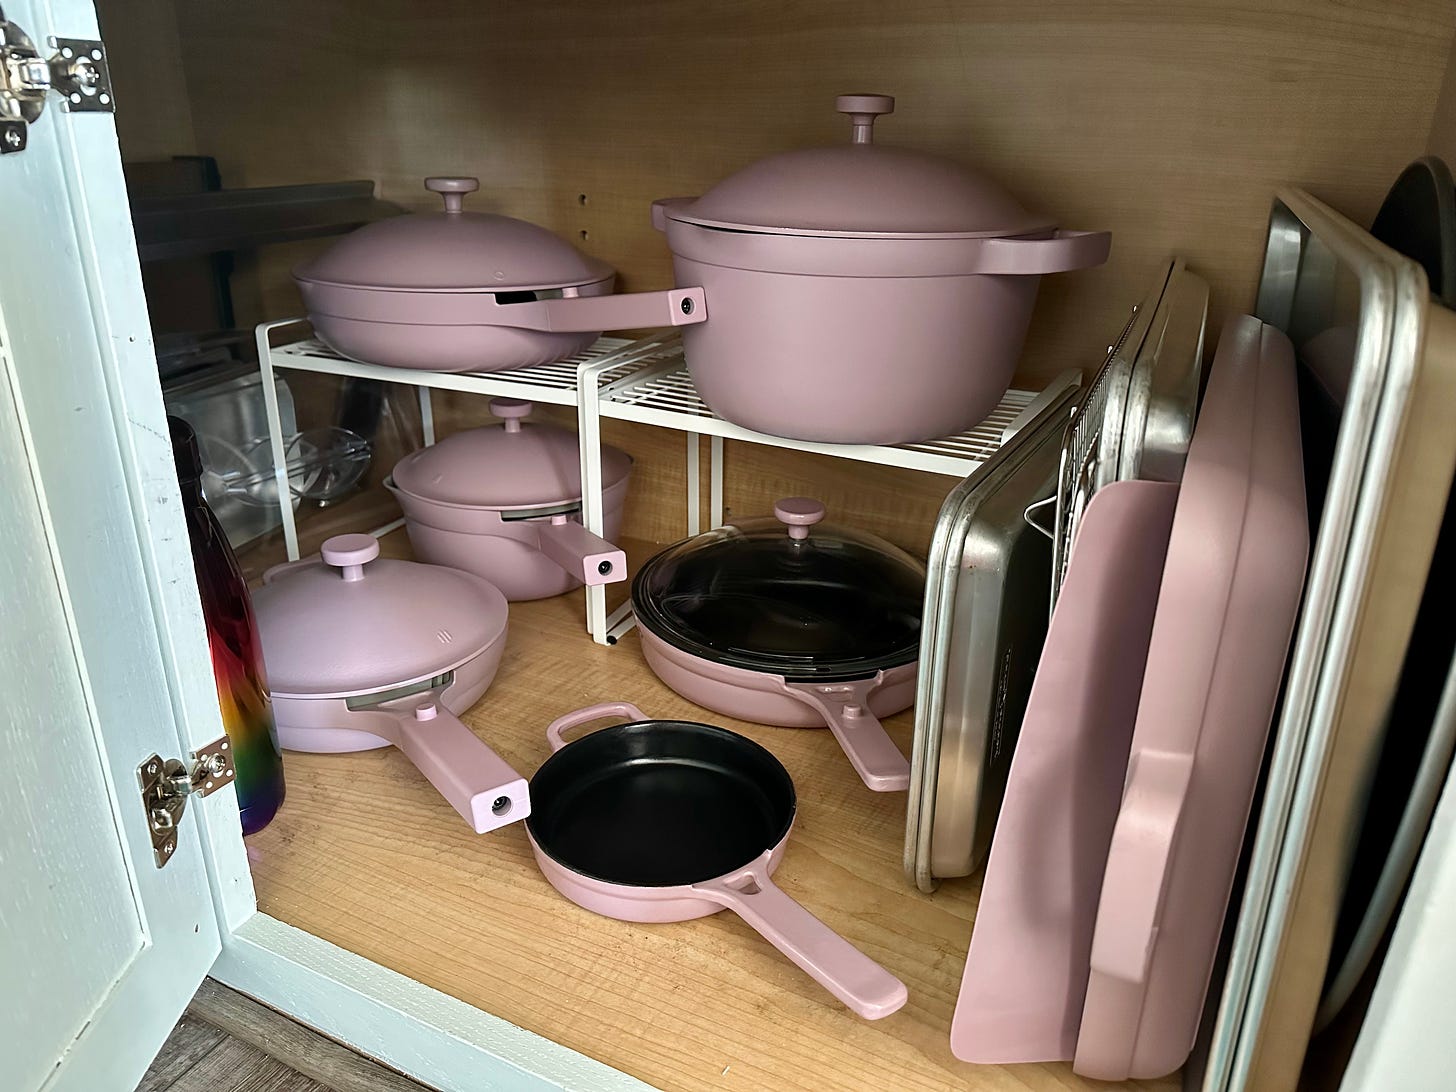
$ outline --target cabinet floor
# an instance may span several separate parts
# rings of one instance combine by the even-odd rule
[[[520,823],[477,837],[395,749],[332,755],[286,753],[287,801],[272,825],[247,841],[261,911],[664,1089],[974,1089],[1059,1090],[1109,1087],[1074,1075],[1067,1064],[971,1067],[950,1055],[948,1035],[979,890],[979,879],[948,882],[930,897],[908,885],[902,871],[905,794],[867,791],[828,732],[755,726],[706,712],[674,694],[650,674],[633,630],[615,647],[596,646],[584,632],[581,594],[512,605],[507,650],[493,686],[462,719],[527,778],[549,754],[543,730],[554,716],[608,699],[631,701],[649,716],[709,721],[743,733],[771,749],[791,772],[798,794],[798,817],[776,880],[786,892],[908,984],[910,1001],[899,1013],[871,1023],[853,1015],[730,912],[679,924],[641,925],[596,916],[566,901],[541,877]],[[913,714],[890,718],[888,731],[908,755]],[[407,556],[408,541],[398,532],[382,543],[385,555]],[[1179,1082],[1170,1078],[1129,1086],[1171,1091]],[[652,547],[627,543],[635,562]]]

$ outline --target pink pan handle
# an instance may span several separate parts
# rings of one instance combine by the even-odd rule
[[[785,682],[786,691],[818,711],[867,787],[876,792],[903,791],[909,788],[910,770],[908,762],[868,706],[868,697],[882,684],[877,677],[858,681],[827,683]]]
[[[653,292],[567,297],[514,304],[502,305],[502,318],[508,317],[508,324],[519,328],[548,332],[572,333],[699,324],[708,318],[704,291],[700,286]]]
[[[633,704],[625,702],[607,702],[586,707],[563,715],[552,722],[546,729],[546,738],[554,754],[568,743],[563,737],[567,730],[592,721],[612,717],[619,717],[633,723],[650,719]]]
[[[627,564],[624,552],[588,530],[580,524],[561,515],[553,517],[550,522],[537,524],[541,551],[569,574],[591,587],[624,580],[627,573]]]
[[[1170,863],[1187,798],[1193,763],[1192,754],[1145,750],[1134,754],[1121,807],[1116,821],[1104,873],[1090,962],[1092,970],[1132,983],[1144,983],[1159,923]],[[1127,1027],[1130,1036],[1137,1028],[1136,1014]]]
[[[1107,232],[1057,231],[1053,236],[1046,238],[1006,237],[990,238],[983,241],[974,272],[982,274],[1035,275],[1078,270],[1105,264],[1110,253],[1111,235]]]
[[[398,747],[478,833],[485,833],[527,817],[531,812],[526,780],[443,706],[433,701],[424,701],[411,713],[402,712],[393,714],[399,728]]]
[[[908,999],[907,986],[827,926],[773,883],[768,872],[769,852],[751,864],[737,873],[692,885],[692,891],[735,912],[771,944],[857,1014],[872,1021],[889,1015],[900,1009]]]

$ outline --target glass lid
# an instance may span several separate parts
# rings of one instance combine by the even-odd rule
[[[306,282],[393,291],[474,292],[545,291],[592,284],[614,276],[610,266],[586,255],[544,227],[502,215],[465,211],[463,197],[479,188],[478,179],[427,178],[424,185],[444,198],[444,211],[398,216],[368,224],[342,238],[316,259],[294,270],[295,277]]]
[[[916,660],[925,583],[925,567],[905,552],[874,536],[822,522],[825,506],[809,498],[789,498],[775,504],[774,517],[741,521],[688,539],[655,555],[633,581],[633,605],[639,624],[684,652],[715,662],[801,681],[856,678]]]

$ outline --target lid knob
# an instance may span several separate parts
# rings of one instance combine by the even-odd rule
[[[479,190],[479,180],[474,177],[427,177],[424,183],[426,188],[443,196],[446,213],[461,213],[463,205],[463,195]]]
[[[809,528],[824,519],[826,512],[824,505],[820,502],[811,498],[795,497],[782,499],[775,503],[773,511],[776,518],[787,526],[789,537],[795,540],[803,540],[809,536]]]
[[[334,536],[326,540],[321,547],[321,557],[326,564],[342,569],[342,578],[349,583],[363,579],[363,566],[378,557],[380,550],[378,540],[367,534],[353,533]]]
[[[853,124],[852,144],[872,144],[872,130],[876,116],[893,113],[895,100],[892,96],[873,94],[852,94],[838,96],[835,103],[836,111],[849,115]]]
[[[506,433],[517,433],[521,431],[521,420],[530,415],[533,410],[533,402],[508,398],[497,398],[489,401],[488,408],[492,415],[503,420]]]

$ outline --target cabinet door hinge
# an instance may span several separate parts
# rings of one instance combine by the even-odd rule
[[[225,736],[213,741],[191,755],[187,764],[178,759],[162,759],[157,753],[148,757],[137,768],[141,800],[147,820],[157,867],[164,867],[175,853],[177,846],[177,828],[184,814],[188,798],[193,795],[204,797],[235,780],[235,769],[230,741]]]
[[[104,47],[99,40],[50,37],[51,56],[43,58],[26,31],[8,20],[0,8],[0,155],[20,151],[27,146],[29,125],[41,116],[51,91],[59,96],[63,111],[115,113],[115,105]]]

